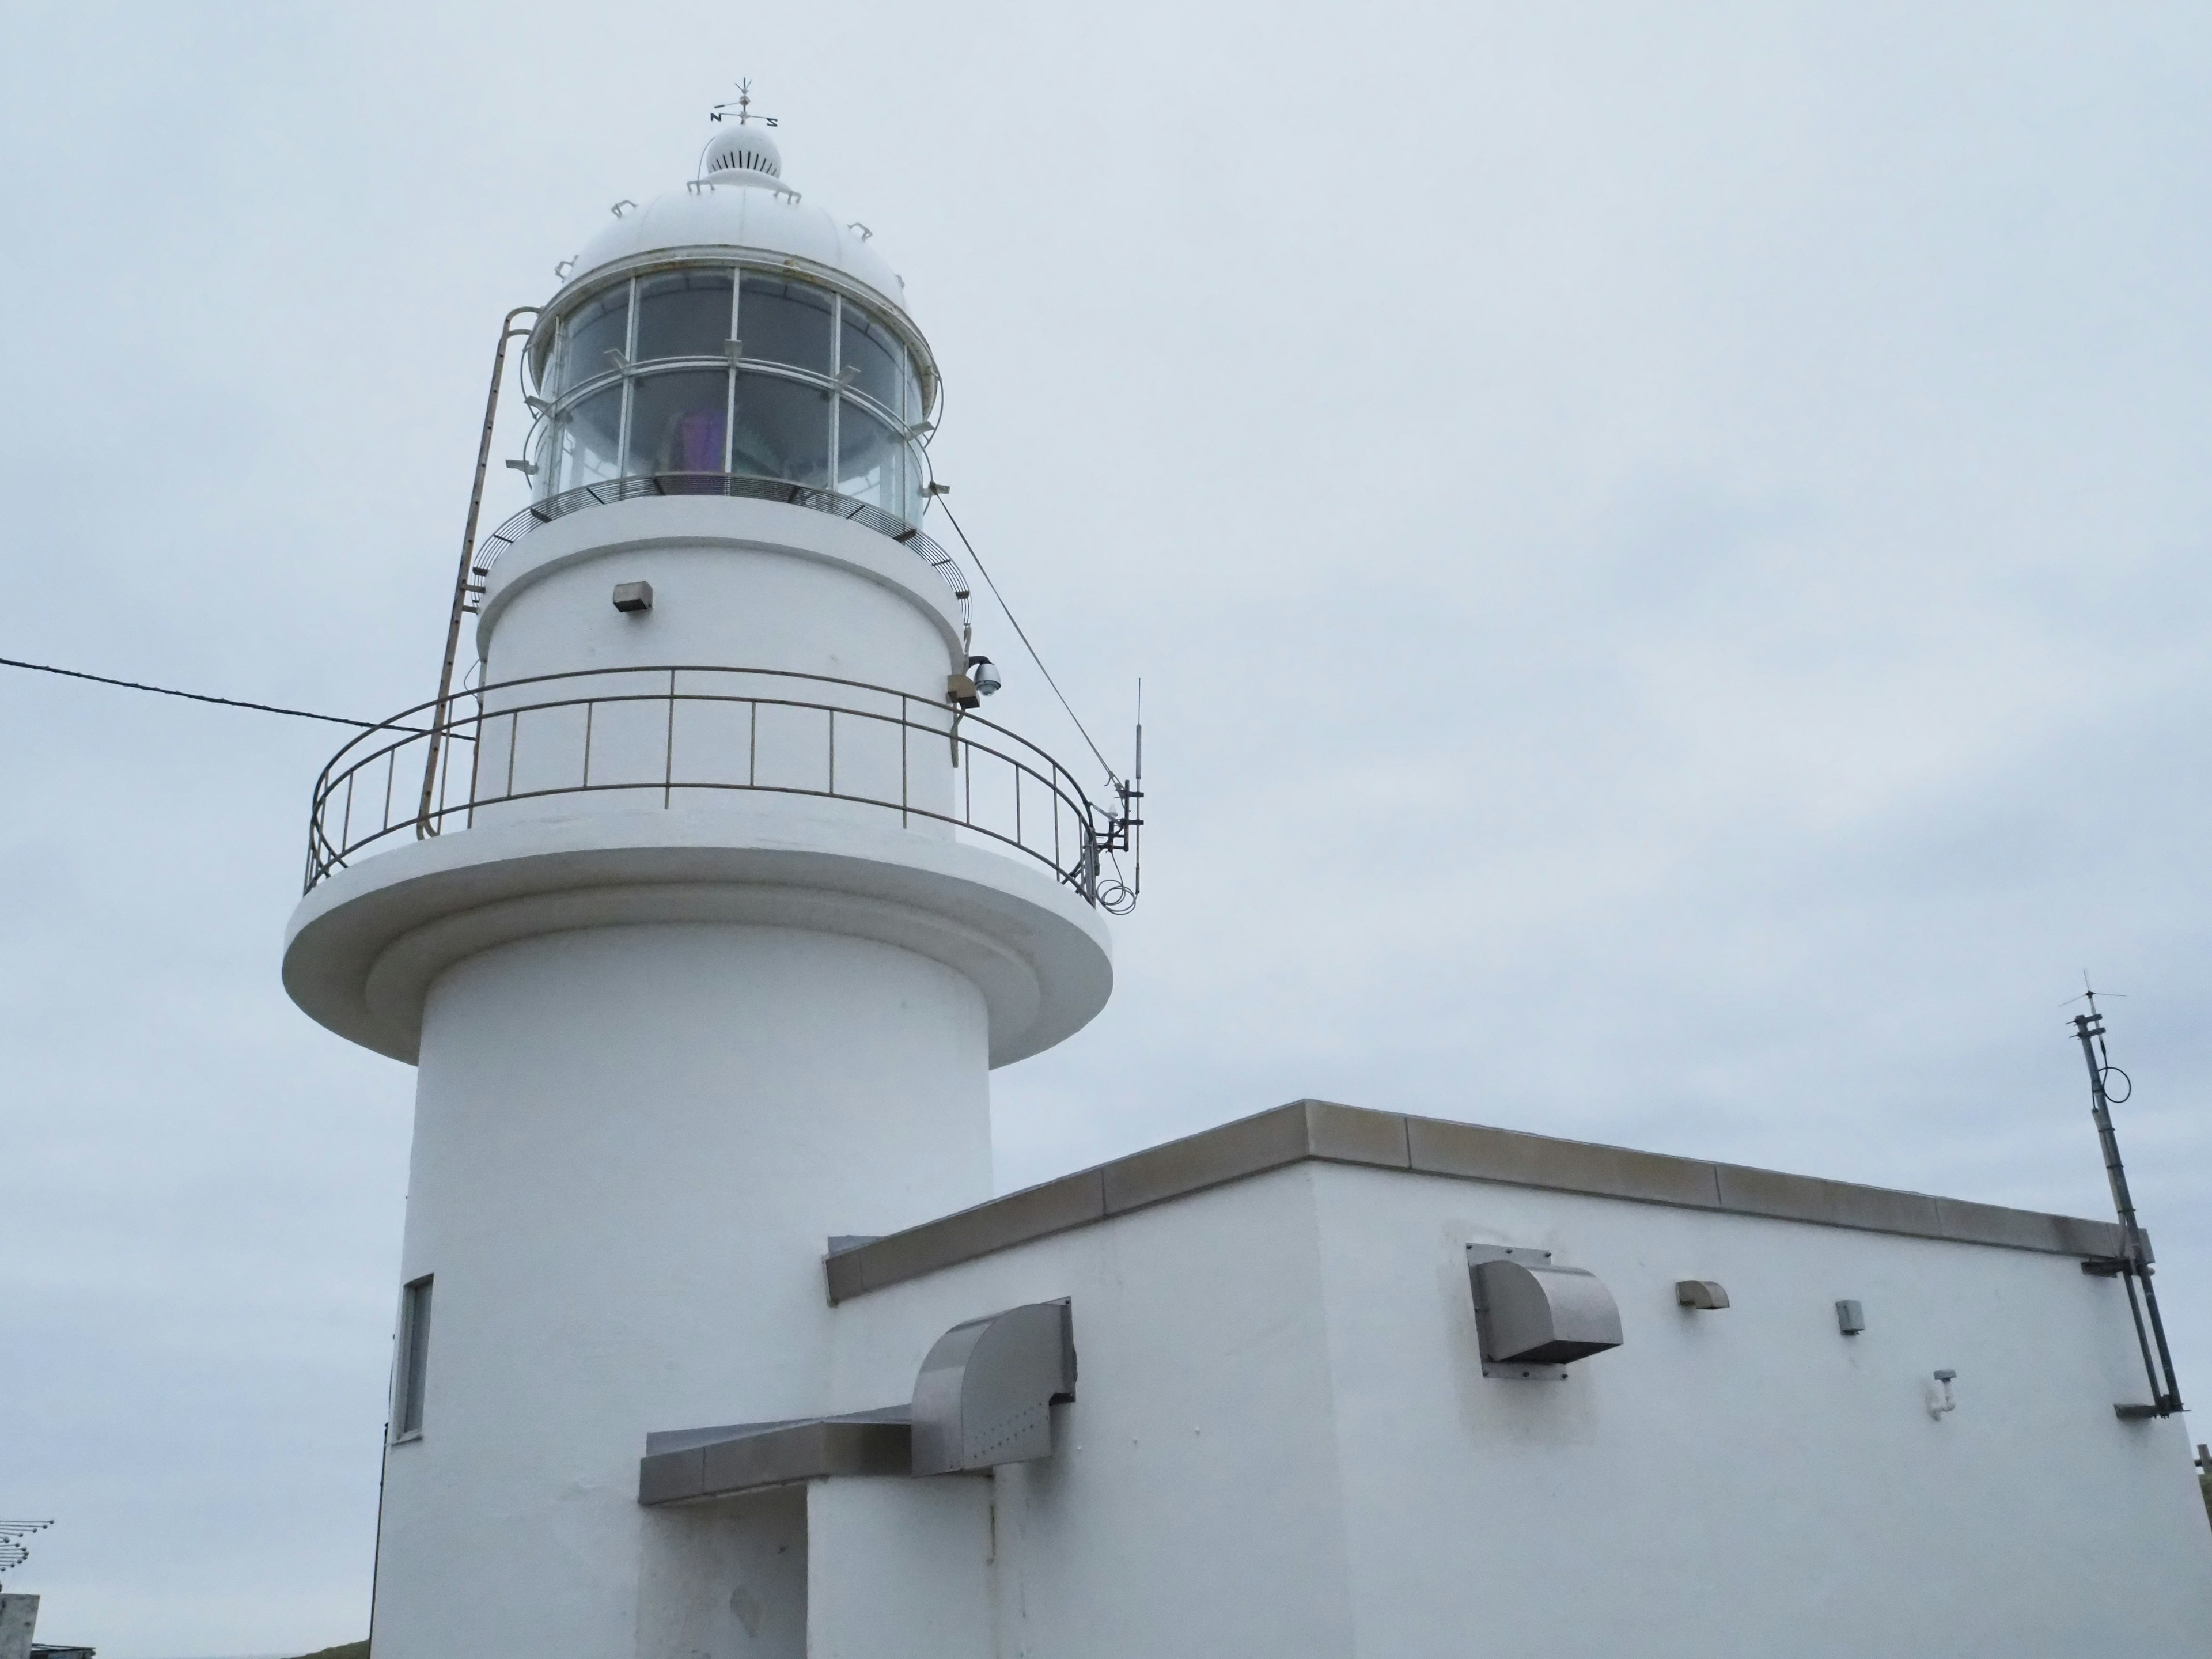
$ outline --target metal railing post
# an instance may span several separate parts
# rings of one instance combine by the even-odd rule
[[[1034,858],[1095,905],[1102,902],[1102,856],[1123,846],[1118,817],[1099,830],[1097,814],[1065,767],[1036,745],[984,720],[970,723],[955,708],[944,732],[920,718],[916,697],[902,689],[794,671],[677,665],[554,672],[471,688],[477,704],[465,739],[452,695],[428,709],[428,726],[410,724],[422,710],[410,710],[349,741],[324,769],[310,801],[310,840],[304,876],[307,889],[349,863],[352,853],[427,821],[434,831],[453,811],[451,744],[467,739],[473,746],[463,820],[472,826],[477,805],[606,790],[650,788],[650,778],[594,785],[599,702],[664,702],[662,807],[672,808],[675,786],[674,737],[680,701],[747,704],[747,774],[743,782],[719,780],[719,747],[709,743],[710,769],[686,788],[760,790],[781,795],[848,800],[898,811],[902,830],[928,821],[960,828]],[[783,784],[760,779],[759,724],[763,701],[800,719],[818,711],[825,719],[825,778],[818,788],[806,772]],[[899,791],[894,800],[863,757],[863,778],[849,796],[836,769],[839,724],[855,717],[890,728],[899,746]],[[551,749],[528,790],[520,789],[520,722],[524,714],[554,714],[581,706],[585,711],[576,782],[568,783],[557,755],[567,719],[556,720]],[[418,737],[437,739],[442,755],[428,803],[404,817],[395,817],[398,752]],[[945,735],[962,781],[945,807],[915,800],[914,742]],[[975,779],[979,750],[1012,772],[1011,819],[983,823],[975,815]],[[765,679],[794,687],[791,696],[683,691],[685,672]],[[380,822],[356,840],[350,823],[356,792],[378,758],[386,768]],[[506,720],[507,750],[500,794],[484,794],[489,723]],[[1028,781],[1034,776],[1050,793],[1051,832],[1031,846]],[[579,689],[646,674],[667,676],[665,686],[598,695]],[[1079,850],[1071,862],[1063,813],[1073,816]]]
[[[669,672],[668,706],[664,767],[664,810],[669,809],[672,799],[672,753],[678,678],[678,670],[672,666]]]

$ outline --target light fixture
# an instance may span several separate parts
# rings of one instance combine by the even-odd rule
[[[648,611],[653,608],[653,594],[650,581],[637,580],[616,584],[613,590],[613,606],[620,613],[633,614]]]
[[[1839,1299],[1834,1304],[1840,1333],[1845,1335],[1856,1335],[1864,1332],[1866,1323],[1862,1304],[1856,1299]]]
[[[1703,1310],[1725,1310],[1731,1305],[1726,1289],[1718,1281],[1698,1279],[1683,1279],[1676,1282],[1675,1288],[1678,1304],[1683,1308]]]
[[[950,485],[937,482],[932,482],[926,486],[923,494],[927,496],[938,496],[950,495]]]
[[[989,697],[1002,687],[1003,680],[998,669],[988,657],[971,656],[968,660],[969,676],[980,696]]]
[[[1936,1389],[1929,1390],[1928,1409],[1932,1419],[1940,1421],[1943,1416],[1955,1410],[1957,1403],[1953,1392],[1953,1384],[1957,1376],[1955,1370],[1947,1368],[1935,1370],[1932,1375]]]

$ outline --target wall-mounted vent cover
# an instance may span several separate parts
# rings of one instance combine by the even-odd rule
[[[1622,1344],[1623,1333],[1616,1303],[1602,1282],[1587,1270],[1556,1265],[1548,1251],[1471,1244],[1467,1253],[1485,1376],[1563,1379],[1567,1364]]]
[[[1052,1451],[1050,1404],[1074,1398],[1075,1363],[1070,1304],[1064,1300],[1023,1306],[955,1326],[933,1346],[918,1376],[912,1401],[913,1472],[915,1475],[954,1474],[1047,1456]]]

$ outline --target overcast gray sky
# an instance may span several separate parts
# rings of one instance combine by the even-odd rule
[[[1136,676],[1145,677],[1152,823],[1144,905],[1115,927],[1120,989],[1089,1031],[995,1079],[1001,1184],[1012,1187],[1304,1094],[2095,1216],[2109,1210],[2062,1005],[2087,967],[2112,988],[2114,1056],[2137,1081],[2122,1128],[2160,1250],[2185,1389],[2212,1389],[2212,954],[2207,925],[2208,148],[2212,14],[2200,5],[1844,4],[883,6],[139,6],[16,0],[0,30],[6,564],[0,654],[374,717],[430,696],[493,333],[606,216],[688,174],[708,106],[750,73],[801,190],[876,230],[950,379],[937,463],[986,559],[1117,761]],[[0,1512],[59,1517],[13,1586],[46,1594],[42,1632],[125,1659],[300,1650],[362,1633],[413,1075],[314,1028],[281,994],[276,946],[298,885],[308,789],[336,730],[0,671]],[[981,642],[1009,671],[999,714],[1072,760],[1080,748],[988,608]]]

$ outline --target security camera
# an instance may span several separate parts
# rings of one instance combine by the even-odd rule
[[[986,656],[972,656],[968,660],[969,674],[979,695],[988,697],[1001,688],[1003,682],[997,666]]]

